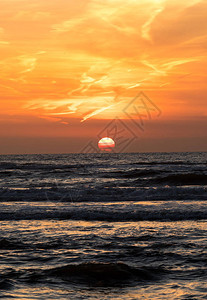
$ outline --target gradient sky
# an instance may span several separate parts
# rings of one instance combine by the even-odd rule
[[[0,0],[0,128],[0,153],[56,153],[81,152],[84,146],[91,141],[96,144],[99,136],[112,120],[117,118],[121,119],[129,130],[126,136],[132,131],[135,138],[124,150],[129,152],[158,151],[207,151],[207,106],[206,102],[207,64],[207,1],[181,0],[75,0]],[[138,97],[129,105],[141,91],[147,96],[144,101]]]

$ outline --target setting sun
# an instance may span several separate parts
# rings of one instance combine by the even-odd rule
[[[98,146],[100,150],[105,151],[111,151],[115,146],[115,141],[114,143],[113,139],[106,137],[104,138],[103,138],[98,142]]]

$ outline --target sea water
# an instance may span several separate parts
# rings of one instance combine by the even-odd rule
[[[207,299],[207,201],[207,153],[152,153],[114,154],[110,153],[94,154],[28,155],[0,155],[0,298],[12,299]]]

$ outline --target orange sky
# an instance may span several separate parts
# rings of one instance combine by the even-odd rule
[[[116,117],[124,121],[136,137],[125,151],[186,151],[207,150],[206,128],[207,122],[206,87],[207,77],[207,1],[185,0],[139,0],[52,0],[0,0],[0,123],[0,153],[29,153],[80,152],[86,142],[92,140],[96,143],[98,134]],[[150,117],[139,98],[125,111],[129,104],[142,91],[152,102],[144,102],[151,106]],[[137,104],[142,118],[141,129],[131,118],[138,120],[137,114],[131,114]]]

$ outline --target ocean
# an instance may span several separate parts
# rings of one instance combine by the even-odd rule
[[[90,154],[22,155],[0,155],[0,298],[7,299],[140,299],[207,299],[207,155],[207,151],[197,153],[138,153],[118,154],[112,153]]]

